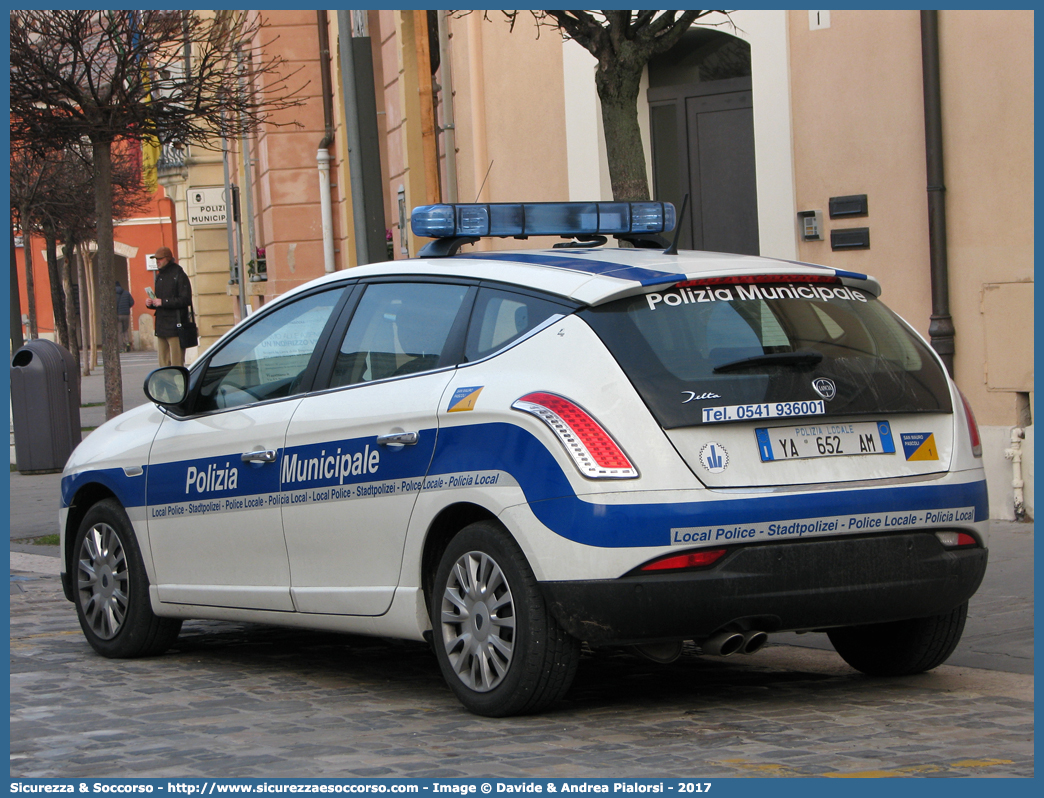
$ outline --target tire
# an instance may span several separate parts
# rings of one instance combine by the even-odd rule
[[[462,704],[474,714],[495,717],[536,713],[552,705],[566,693],[574,678],[580,654],[580,642],[563,631],[546,606],[534,576],[519,546],[500,525],[487,520],[470,524],[451,540],[435,572],[430,606],[434,645],[443,677]]]
[[[870,676],[901,676],[921,673],[937,667],[947,660],[960,641],[967,615],[967,601],[950,612],[935,616],[873,625],[840,628],[828,631],[828,636],[837,653],[852,667]]]
[[[157,655],[169,649],[178,637],[182,623],[180,619],[169,619],[156,617],[151,609],[148,578],[130,521],[121,505],[113,498],[96,503],[86,514],[75,538],[71,567],[74,586],[74,600],[81,628],[90,645],[101,655],[111,658],[130,658]]]

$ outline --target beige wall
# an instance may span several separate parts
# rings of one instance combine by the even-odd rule
[[[522,16],[513,33],[499,15],[490,13],[491,21],[482,20],[481,12],[450,19],[450,55],[453,78],[459,202],[475,201],[488,168],[489,172],[481,197],[487,201],[563,201],[569,198],[564,95],[561,39],[545,30],[537,40],[535,27]],[[388,222],[394,231],[397,257],[399,236],[396,195],[399,184],[407,188],[407,212],[424,201],[414,196],[417,183],[408,172],[420,168],[416,147],[410,148],[410,138],[420,134],[409,118],[407,97],[403,96],[403,86],[411,86],[412,75],[405,70],[413,65],[403,55],[401,14],[409,12],[381,11],[379,16],[387,156],[384,168],[389,201]],[[546,241],[519,242],[513,239],[482,242],[476,246],[496,249],[547,245]],[[411,255],[427,240],[412,242]],[[376,44],[379,34],[371,29]]]
[[[943,11],[939,13],[939,34],[950,310],[955,328],[954,378],[973,406],[981,431],[993,518],[1013,518],[1013,472],[1004,454],[1011,445],[1011,429],[1032,423],[1033,375],[1033,13],[1029,11]],[[884,300],[926,336],[932,308],[929,263],[920,14],[916,11],[832,11],[828,28],[810,30],[809,11],[788,12],[796,210],[823,209],[826,241],[799,243],[800,259],[875,274],[885,286]],[[829,196],[868,194],[869,217],[846,220],[828,220]],[[830,229],[869,226],[872,247],[866,251],[831,252]],[[1033,514],[1032,425],[1023,448],[1026,510]]]
[[[824,241],[799,242],[798,259],[875,275],[885,286],[883,299],[922,333],[927,336],[931,304],[930,287],[919,15],[917,11],[832,11],[830,28],[809,31],[807,11],[790,11],[790,33],[794,154],[797,210],[822,210],[824,218]],[[831,228],[870,227],[871,249],[832,252],[829,244]],[[867,193],[869,217],[829,220],[829,197]]]
[[[1029,11],[949,11],[940,13],[940,40],[952,311],[957,325],[957,361],[960,383],[974,405],[981,424],[1015,424],[1015,391],[1033,391],[1033,210],[1034,129],[1033,13]]]
[[[507,24],[492,15],[494,21],[471,26],[481,31],[484,75],[483,83],[488,163],[479,163],[469,151],[475,119],[468,113],[460,161],[460,194],[462,201],[473,201],[487,169],[490,201],[563,201],[568,199],[568,174],[565,137],[565,100],[562,73],[562,47],[558,36],[546,29],[537,40],[535,26],[522,14],[512,33]],[[464,90],[466,110],[471,99],[469,85],[457,86]],[[461,20],[454,27],[455,39]]]
[[[234,324],[233,301],[228,295],[229,266],[226,229],[223,225],[218,227],[189,226],[186,200],[189,187],[218,186],[223,185],[223,172],[220,154],[191,145],[187,150],[184,169],[180,175],[162,179],[168,194],[174,202],[177,225],[177,258],[192,283],[194,308],[200,333],[200,344],[195,352],[189,351],[185,360],[190,363]]]
[[[883,281],[887,303],[926,336],[931,314],[920,31],[918,11],[832,11],[829,29],[809,30],[808,11],[791,11],[790,38],[797,210],[823,209],[827,241],[799,243],[800,259],[874,274]],[[1032,289],[1018,284],[1032,281],[1033,211],[1033,33],[1031,12],[946,11],[939,14],[951,313],[956,327],[955,378],[972,403],[982,425],[1015,424],[1015,390],[1032,390]],[[868,194],[869,217],[842,220],[826,219],[829,196]],[[870,250],[831,252],[830,229],[869,226]]]

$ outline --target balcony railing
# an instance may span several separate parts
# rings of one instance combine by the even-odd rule
[[[185,164],[185,149],[165,144],[161,148],[161,153],[157,165],[158,173],[162,175],[178,171],[184,168]]]

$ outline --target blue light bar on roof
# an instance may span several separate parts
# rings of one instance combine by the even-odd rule
[[[534,235],[560,236],[627,235],[668,232],[675,227],[675,208],[671,203],[653,202],[568,202],[556,203],[439,204],[415,207],[411,216],[411,226],[415,235],[436,238],[461,237],[522,237]]]

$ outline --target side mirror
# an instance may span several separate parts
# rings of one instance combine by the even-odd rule
[[[156,369],[149,374],[144,384],[144,392],[151,401],[162,406],[174,406],[183,403],[188,396],[189,373],[186,368],[179,366],[172,366]]]

